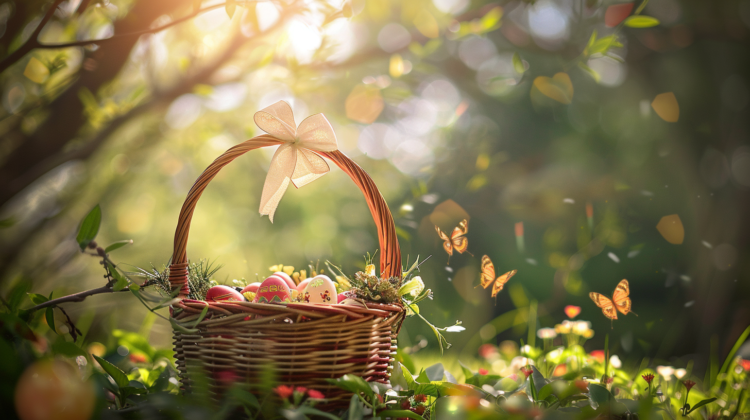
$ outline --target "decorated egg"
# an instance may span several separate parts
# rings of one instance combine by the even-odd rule
[[[311,280],[306,287],[303,294],[303,301],[307,303],[330,304],[337,303],[337,297],[335,285],[331,279],[324,275],[318,275]]]
[[[296,286],[296,290],[297,290],[301,293],[303,293],[305,289],[312,279],[313,278],[308,278],[303,280]]]
[[[275,276],[281,277],[287,284],[290,290],[295,289],[297,285],[296,284],[289,275],[284,272],[279,271],[272,274]]]
[[[245,301],[244,297],[237,291],[233,288],[228,286],[221,285],[217,285],[212,287],[207,291],[205,300],[209,302],[237,301]]]
[[[275,303],[290,302],[290,291],[285,281],[280,277],[273,275],[263,281],[258,289],[255,299],[255,302],[262,303]]]
[[[353,292],[349,291],[345,291],[337,295],[338,296],[337,303],[342,303],[342,301],[349,298],[353,298],[355,297]]]

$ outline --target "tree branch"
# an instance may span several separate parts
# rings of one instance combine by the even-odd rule
[[[103,286],[101,287],[76,293],[66,296],[50,300],[49,300],[26,310],[32,312],[49,307],[56,306],[62,303],[75,302],[80,302],[86,299],[87,297],[99,294],[110,293],[114,293],[112,286]],[[129,289],[124,289],[119,292],[127,291]]]
[[[39,46],[38,37],[43,29],[52,17],[54,13],[63,0],[55,0],[51,7],[45,14],[37,27],[24,44],[0,61],[0,73],[4,72],[6,69],[19,60],[29,52]]]

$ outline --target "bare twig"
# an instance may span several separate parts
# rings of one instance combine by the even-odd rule
[[[111,293],[115,292],[111,286],[105,284],[105,286],[76,293],[66,296],[50,300],[35,306],[26,310],[31,312],[48,307],[53,307],[63,303],[74,302],[80,302],[86,299],[87,297],[99,294]],[[124,289],[119,292],[125,291],[127,293],[128,289]]]

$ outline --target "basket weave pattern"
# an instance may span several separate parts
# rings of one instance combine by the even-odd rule
[[[189,292],[187,280],[188,262],[186,248],[193,211],[205,188],[221,169],[236,158],[251,150],[281,144],[270,135],[261,135],[234,146],[214,161],[199,177],[191,189],[181,210],[175,235],[173,259],[169,269],[169,278],[173,288],[180,288],[180,302],[173,305],[174,319],[178,324],[197,332],[191,333],[175,330],[173,337],[176,363],[184,390],[190,390],[192,373],[198,368],[208,374],[213,394],[218,395],[238,379],[252,385],[266,366],[274,365],[279,383],[311,388],[323,392],[327,400],[324,408],[345,408],[351,394],[327,383],[326,379],[354,373],[367,381],[388,382],[396,349],[396,338],[405,314],[403,307],[396,305],[368,304],[366,308],[350,305],[321,305],[301,303],[275,304],[244,302],[205,302],[186,299]],[[401,276],[401,258],[392,215],[372,179],[355,163],[339,151],[316,153],[332,161],[351,177],[364,195],[377,227],[380,249],[380,271],[383,278]],[[194,325],[207,305],[208,313],[202,321]]]

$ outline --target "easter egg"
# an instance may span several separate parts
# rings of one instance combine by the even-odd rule
[[[309,283],[312,279],[313,278],[308,278],[303,280],[296,286],[296,290],[298,290],[302,294]]]
[[[297,285],[296,284],[289,275],[284,272],[276,272],[272,275],[276,276],[281,277],[287,284],[290,290],[295,289]]]
[[[251,292],[256,293],[259,288],[261,284],[260,282],[256,282],[249,284],[244,288],[242,289],[241,293]]]
[[[311,280],[306,287],[303,296],[303,301],[307,303],[330,304],[337,303],[337,298],[335,285],[331,279],[324,275],[318,275]]]
[[[281,303],[290,301],[290,290],[286,283],[280,276],[272,275],[263,281],[258,289],[255,299],[255,302],[262,303]]]
[[[217,285],[212,287],[207,291],[205,300],[209,302],[241,301],[245,300],[243,296],[237,291],[233,288],[228,286],[221,285]]]
[[[337,303],[341,303],[343,300],[354,297],[354,294],[350,291],[345,291],[341,293],[339,293],[337,299]]]

